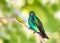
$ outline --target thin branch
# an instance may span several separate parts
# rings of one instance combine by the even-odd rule
[[[21,21],[17,20],[16,18],[12,18],[4,17],[5,18],[1,17],[0,18],[0,22],[1,20],[5,20],[9,21],[14,22],[14,21],[24,26],[29,29],[30,29],[28,26]]]

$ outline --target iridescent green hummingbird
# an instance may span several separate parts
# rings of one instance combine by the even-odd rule
[[[29,28],[31,28],[34,32],[35,33],[36,32],[37,33],[43,38],[49,39],[49,38],[46,34],[44,29],[42,23],[38,17],[36,16],[34,11],[30,11],[29,14],[28,22]]]

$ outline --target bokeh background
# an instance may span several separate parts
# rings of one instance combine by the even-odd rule
[[[33,34],[33,31],[30,30],[23,25],[22,25],[17,22],[13,21],[14,19],[12,18],[16,18],[18,20],[24,22],[22,23],[28,25],[26,21],[21,18],[25,18],[18,15],[20,14],[24,14],[23,15],[28,18],[29,16],[29,12],[33,10],[36,14],[37,16],[42,22],[47,35],[48,35],[50,39],[46,40],[47,43],[60,43],[60,0],[0,0],[0,43],[39,43],[39,38],[37,34]],[[19,13],[14,10],[17,10],[21,13]],[[7,18],[10,18],[10,20],[5,19]]]

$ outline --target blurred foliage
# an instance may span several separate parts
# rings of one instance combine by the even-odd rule
[[[16,7],[18,6],[12,6],[12,3],[9,7],[9,2],[8,2],[5,0],[0,0],[0,18],[1,16],[2,15],[2,17],[8,17],[6,16],[11,17],[9,16],[13,17],[16,16],[12,10],[12,8],[15,8],[22,11],[27,10],[28,12],[32,10],[35,11],[35,12],[38,17],[42,22],[45,30],[50,39],[46,41],[48,42],[46,43],[60,43],[59,39],[60,41],[60,20],[58,20],[55,18],[54,17],[55,14],[54,13],[59,10],[60,10],[60,5],[59,7],[60,3],[55,3],[52,5],[51,6],[50,2],[48,2],[44,5],[45,4],[42,4],[41,0],[35,0],[31,2],[30,0],[28,1],[29,0],[24,0],[25,2],[24,6]],[[35,35],[31,36],[29,39],[27,38],[25,33],[23,29],[25,28],[22,28],[23,26],[16,22],[12,22],[1,20],[0,21],[0,43],[3,43],[1,42],[6,43],[36,43]],[[17,19],[20,20],[19,15]],[[12,1],[13,0],[11,0],[11,1]],[[18,2],[17,1],[17,3],[18,3]],[[21,7],[21,8],[20,9],[20,7]],[[2,14],[1,13],[2,11]],[[21,21],[22,21],[22,20],[21,19]]]

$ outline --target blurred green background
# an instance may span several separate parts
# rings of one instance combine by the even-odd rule
[[[28,18],[29,13],[28,15],[29,11],[33,10],[36,14],[37,16],[42,22],[45,30],[50,39],[46,40],[47,43],[60,43],[60,0],[0,0],[0,43],[37,43],[36,39],[36,35],[31,32],[32,31],[29,32],[28,28],[26,32],[26,30],[22,25],[17,22],[14,21],[14,22],[6,20],[7,19],[1,19],[2,16],[2,18],[6,17],[10,17],[12,20],[14,16],[15,18],[15,14],[16,15],[12,9],[14,8],[22,12],[24,16],[25,14]],[[19,17],[18,15],[17,18],[18,16],[17,20],[18,19],[22,21],[23,21],[25,20],[21,20],[23,18],[19,18]],[[27,22],[23,22],[25,23]]]

